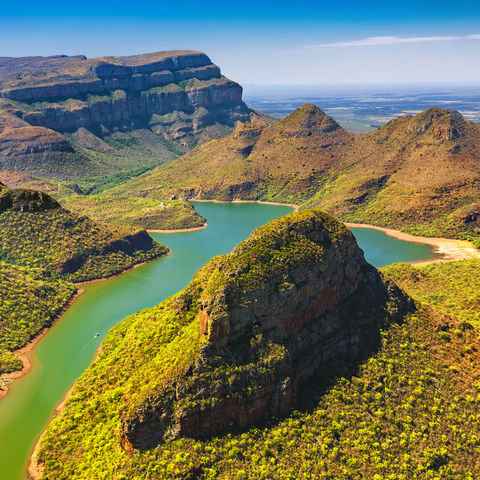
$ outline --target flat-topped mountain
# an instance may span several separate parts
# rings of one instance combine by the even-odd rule
[[[396,118],[372,133],[361,135],[351,135],[314,105],[304,105],[275,125],[245,124],[224,138],[206,143],[181,158],[121,185],[113,191],[157,198],[172,194],[185,199],[194,198],[230,200],[237,199],[281,201],[321,207],[345,220],[366,222],[380,225],[409,228],[418,233],[454,236],[465,238],[477,237],[479,232],[480,126],[468,122],[457,112],[433,107],[418,115]]]
[[[200,142],[227,134],[237,121],[249,121],[253,112],[242,102],[242,87],[222,76],[219,68],[203,53],[192,51],[168,51],[127,57],[105,57],[89,59],[83,56],[0,58],[0,168],[16,169],[58,178],[79,177],[88,178],[121,170],[152,166],[162,161],[174,158]]]
[[[105,340],[99,357],[77,382],[63,412],[56,417],[44,436],[37,459],[40,463],[41,478],[74,478],[80,475],[86,478],[122,476],[135,479],[138,468],[145,468],[151,478],[168,478],[169,463],[156,460],[175,447],[171,440],[183,437],[182,445],[191,447],[191,439],[218,436],[286,414],[302,398],[302,388],[306,383],[326,380],[322,374],[340,363],[366,355],[379,344],[381,327],[402,319],[414,307],[410,299],[366,262],[351,232],[334,218],[317,209],[288,215],[259,228],[229,254],[214,258],[200,269],[186,288],[155,307],[129,317],[115,327]],[[207,466],[187,461],[181,478],[205,478]],[[110,461],[96,461],[108,457]]]

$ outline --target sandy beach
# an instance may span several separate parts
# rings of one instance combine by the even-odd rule
[[[202,230],[206,228],[207,226],[207,222],[205,222],[202,226],[183,229],[165,230],[167,229],[147,229],[148,234],[149,233],[180,233],[196,231]]]
[[[432,246],[433,252],[437,253],[440,257],[434,259],[422,260],[412,263],[415,265],[422,266],[435,263],[467,259],[480,258],[480,251],[475,248],[470,242],[459,240],[442,238],[417,236],[389,228],[379,227],[373,225],[345,222],[345,225],[350,228],[367,228],[381,231],[387,235],[400,240],[422,244],[426,244]]]

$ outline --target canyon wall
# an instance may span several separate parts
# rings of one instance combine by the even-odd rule
[[[190,51],[172,51],[125,57],[107,57],[88,59],[84,56],[54,57],[0,58],[0,167],[54,176],[56,170],[63,177],[88,176],[138,166],[140,161],[149,165],[173,158],[202,142],[228,133],[238,121],[249,121],[253,112],[243,103],[241,86],[221,75],[220,69],[203,53]]]

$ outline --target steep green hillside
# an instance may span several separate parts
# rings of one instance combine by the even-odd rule
[[[23,346],[54,319],[74,294],[76,290],[75,286],[61,280],[52,280],[45,276],[45,272],[0,262],[0,374],[22,369],[22,364],[19,358],[11,353]]]
[[[142,262],[147,261],[167,253],[167,248],[151,239],[144,230],[109,227],[91,220],[87,217],[74,214],[62,208],[53,198],[42,192],[23,189],[5,190],[0,197],[0,257],[10,263],[43,269],[53,276],[73,281],[82,281],[111,276]]]
[[[38,457],[45,479],[138,478],[158,479],[179,478],[321,478],[315,474],[337,464],[337,457],[343,454],[336,446],[353,417],[347,418],[332,405],[332,411],[319,414],[315,423],[309,414],[294,413],[280,423],[275,417],[288,415],[292,408],[310,398],[309,385],[332,385],[330,375],[346,371],[380,343],[380,328],[401,320],[413,308],[410,300],[366,262],[351,233],[333,218],[319,211],[305,211],[284,217],[261,227],[229,254],[215,258],[201,269],[185,289],[157,306],[129,317],[115,327],[105,340],[99,357],[77,382],[63,412],[53,420],[43,439]],[[381,422],[391,415],[389,408],[381,416],[379,407],[374,418]],[[368,421],[360,409],[357,421]],[[318,438],[323,425],[325,438]],[[262,431],[256,425],[271,425]],[[364,436],[372,441],[369,429]],[[373,435],[381,428],[373,425]],[[370,403],[378,401],[373,394]],[[358,437],[348,434],[352,441]]]
[[[351,135],[313,105],[304,105],[275,125],[269,126],[254,124],[243,125],[227,137],[209,142],[178,159],[116,187],[111,192],[162,199],[172,195],[187,199],[195,198],[228,200],[239,199],[276,201],[300,204],[302,208],[319,207],[344,220],[398,228],[416,234],[453,237],[473,241],[480,247],[480,127],[467,121],[458,113],[438,108],[431,108],[415,116],[408,115],[391,121],[374,132],[363,135]]]
[[[383,333],[380,350],[359,368],[342,360],[343,376],[335,371],[329,387],[320,395],[314,390],[311,394],[313,407],[292,412],[285,420],[277,420],[266,426],[253,427],[242,432],[218,436],[207,440],[184,438],[168,442],[159,447],[129,456],[118,449],[118,440],[107,427],[114,424],[119,429],[115,405],[121,404],[124,390],[115,378],[105,379],[97,389],[98,382],[120,338],[141,324],[141,318],[157,318],[165,312],[166,304],[126,320],[111,333],[103,347],[107,349],[79,381],[64,411],[49,427],[40,455],[44,469],[43,478],[100,478],[109,467],[120,478],[179,479],[227,479],[231,480],[262,479],[402,479],[475,479],[480,468],[480,395],[478,318],[472,317],[478,297],[478,272],[480,261],[461,261],[419,268],[408,265],[393,265],[384,272],[418,299],[419,310],[399,324],[393,324]],[[179,328],[189,336],[191,332],[170,322],[170,338],[182,338],[174,333]],[[82,437],[85,428],[97,431],[96,437]],[[152,332],[150,351],[154,354],[155,337]]]

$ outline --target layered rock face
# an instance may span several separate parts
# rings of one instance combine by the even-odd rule
[[[165,141],[175,142],[180,154],[197,143],[225,134],[238,121],[249,121],[251,112],[242,101],[242,87],[221,75],[220,69],[203,53],[190,51],[172,51],[126,57],[108,57],[89,59],[83,56],[67,57],[50,57],[0,58],[0,160],[10,168],[31,169],[25,162],[16,162],[19,156],[36,155],[32,160],[38,163],[54,153],[74,153],[88,157],[88,152],[80,151],[77,147],[99,150],[99,144],[115,132],[137,132],[136,139],[150,149],[150,155],[168,158],[176,150]],[[149,130],[148,136],[138,134],[137,130]],[[67,134],[67,138],[59,134]]]
[[[329,367],[333,361],[361,356],[372,350],[379,341],[379,328],[393,321],[399,321],[405,313],[413,309],[413,303],[392,283],[384,279],[378,271],[367,263],[352,234],[344,225],[320,210],[310,210],[289,215],[261,227],[228,255],[217,257],[199,271],[187,288],[174,298],[172,307],[177,317],[194,316],[199,325],[200,351],[185,373],[169,383],[158,384],[133,404],[126,404],[121,415],[122,420],[121,441],[126,452],[151,448],[163,441],[181,436],[206,437],[240,429],[286,413],[300,400],[302,386],[308,381],[322,382],[318,372]]]

